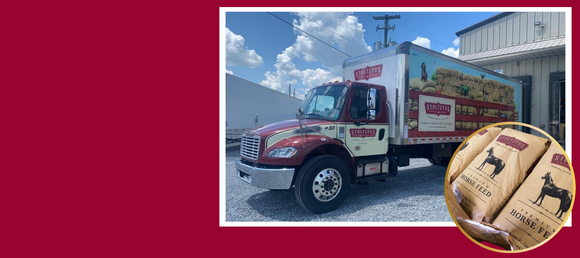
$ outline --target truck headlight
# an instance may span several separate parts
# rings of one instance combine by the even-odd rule
[[[297,153],[297,149],[293,147],[286,147],[284,148],[280,148],[271,150],[268,154],[267,157],[274,158],[288,158],[292,157]]]

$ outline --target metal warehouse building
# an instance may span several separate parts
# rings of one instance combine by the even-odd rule
[[[559,140],[564,140],[565,108],[565,12],[527,12],[521,13],[503,12],[455,33],[460,39],[459,59],[487,68],[521,80],[524,87],[524,97],[527,91],[531,91],[530,98],[523,98],[523,121],[538,127]]]
[[[302,100],[289,95],[246,80],[230,74],[226,74],[226,139],[231,140],[238,140],[243,132],[259,126],[290,119],[294,119],[299,107],[301,106]]]

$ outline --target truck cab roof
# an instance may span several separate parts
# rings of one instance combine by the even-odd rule
[[[361,82],[355,82],[348,80],[347,81],[341,82],[333,82],[319,85],[314,87],[315,88],[330,86],[339,85],[346,85],[350,88],[351,88],[356,85],[359,86],[369,86],[374,88],[383,87],[382,85],[369,83]]]

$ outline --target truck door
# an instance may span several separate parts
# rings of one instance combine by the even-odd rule
[[[346,144],[356,157],[362,156],[381,155],[386,154],[388,145],[388,126],[387,121],[386,90],[382,87],[366,86],[354,85],[351,94],[350,102],[347,107],[345,116],[346,138]],[[367,117],[367,95],[371,87],[377,89],[376,100],[376,113],[375,120],[369,120]]]

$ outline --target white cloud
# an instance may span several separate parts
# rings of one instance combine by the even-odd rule
[[[231,71],[226,69],[226,74],[234,75],[235,74]]]
[[[419,36],[418,35],[416,39],[412,41],[412,43],[429,49],[432,47],[430,47],[430,43],[431,41],[427,38]]]
[[[282,88],[278,79],[277,75],[271,72],[272,71],[268,71],[263,75],[267,78],[260,82],[261,85],[280,91]]]
[[[448,47],[448,48],[441,51],[441,53],[456,58],[460,57],[459,56],[459,50],[460,38],[455,38],[452,43],[457,49],[453,47]]]
[[[304,99],[306,94],[307,94],[310,89],[308,88],[296,88],[296,95],[295,97],[300,99]]]
[[[292,21],[295,26],[325,42],[330,44],[334,47],[339,49],[352,57],[361,55],[372,50],[364,40],[364,30],[362,24],[358,22],[358,18],[348,13],[297,13],[300,19]],[[330,67],[342,64],[348,57],[307,34],[304,33],[294,28],[294,32],[297,36],[294,46],[303,56],[306,61],[316,61],[321,62],[324,67]]]
[[[293,29],[297,39],[293,44],[277,55],[277,61],[275,65],[276,71],[269,71],[264,74],[265,78],[260,83],[271,88],[279,90],[285,89],[289,83],[296,84],[300,81],[303,86],[312,87],[323,83],[342,79],[342,62],[349,57],[339,52],[309,35],[297,29]],[[372,51],[364,40],[364,30],[362,24],[358,22],[358,18],[349,13],[336,13],[297,13],[299,20],[293,19],[293,25],[353,57]],[[292,60],[297,58],[301,58],[309,62],[320,62],[322,68],[300,70]]]
[[[454,46],[458,46],[460,43],[460,38],[456,38],[455,40],[454,38],[453,44]]]
[[[226,28],[226,64],[233,66],[240,66],[253,68],[261,66],[263,64],[263,60],[261,56],[257,54],[255,50],[249,49],[245,46],[244,47],[245,39],[240,35],[238,35],[230,31],[229,28]]]
[[[286,86],[289,84],[297,84],[299,79],[302,77],[302,73],[296,66],[292,61],[292,59],[300,56],[293,46],[291,46],[286,48],[283,52],[277,55],[277,61],[275,65],[276,69],[276,72],[268,71],[263,75],[267,78],[259,83],[270,88],[281,91],[283,89],[282,85]]]
[[[449,48],[442,50],[442,53],[449,56],[456,58],[458,58],[459,54],[459,49],[454,49],[453,47],[449,47]]]
[[[309,87],[313,87],[319,85],[323,83],[338,81],[342,81],[342,77],[338,77],[333,75],[330,71],[322,70],[324,69],[317,68],[316,70],[308,69],[304,70],[302,73],[302,82],[305,86]]]

